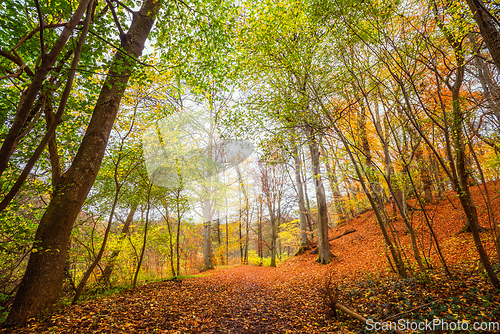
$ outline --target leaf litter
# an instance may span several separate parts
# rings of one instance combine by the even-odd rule
[[[329,232],[332,238],[348,228],[354,228],[357,232],[348,234],[331,242],[334,259],[329,265],[322,266],[314,262],[317,256],[310,252],[289,259],[276,268],[243,265],[214,270],[179,281],[169,281],[146,284],[117,294],[82,302],[76,305],[63,307],[59,311],[38,319],[31,319],[24,328],[2,329],[0,333],[369,333],[364,325],[342,314],[335,318],[331,317],[324,303],[321,291],[326,277],[331,276],[340,293],[339,302],[356,312],[375,321],[407,319],[422,321],[438,318],[450,321],[458,320],[471,322],[500,321],[500,292],[491,287],[479,263],[470,233],[459,233],[464,221],[456,197],[427,206],[433,217],[433,224],[454,277],[450,280],[440,268],[433,248],[429,255],[434,268],[426,277],[417,275],[404,279],[396,277],[390,270],[384,252],[384,245],[372,211],[360,215],[343,226],[334,228]],[[476,186],[473,190],[483,228],[488,228],[488,217]],[[496,195],[492,201],[493,210],[500,213],[499,182],[490,184]],[[424,231],[423,216],[419,211],[412,213],[412,221],[417,230]],[[408,245],[409,236],[404,233],[404,226],[400,220],[394,223],[403,245]],[[488,231],[482,237],[491,259],[495,258],[494,247]],[[409,256],[411,250],[405,249]]]

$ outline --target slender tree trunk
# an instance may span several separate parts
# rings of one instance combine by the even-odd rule
[[[243,241],[242,222],[242,211],[241,206],[239,210],[238,229],[238,240],[240,256],[240,263],[243,264],[244,262],[244,258]]]
[[[245,246],[245,259],[244,263],[247,264],[248,264],[248,260],[249,252],[248,254],[249,248],[248,250],[249,244],[249,226],[250,228],[249,219],[249,209],[248,204],[247,202],[247,206],[246,223],[246,227]]]
[[[220,258],[220,262],[222,266],[223,265],[226,264],[224,258],[224,249],[222,236],[221,229],[220,220],[220,216],[218,216],[217,221],[217,234],[218,250],[218,254]]]
[[[270,216],[271,232],[271,261],[270,266],[272,267],[276,267],[276,256],[277,251],[276,246],[277,232],[276,219],[275,212],[269,200],[268,201],[268,208]]]
[[[178,197],[177,195],[177,204],[176,202],[177,210],[177,219],[176,240],[175,247],[176,249],[176,269],[177,275],[180,275],[180,241],[181,219],[180,209],[179,196]],[[179,190],[178,196],[179,195],[180,191]]]
[[[452,92],[453,114],[453,136],[456,155],[456,170],[458,178],[458,189],[456,189],[461,204],[464,210],[467,220],[468,226],[470,227],[477,250],[484,268],[488,275],[493,286],[496,288],[500,288],[500,283],[492,266],[491,265],[489,258],[482,244],[479,233],[479,222],[477,214],[477,210],[471,195],[468,183],[468,175],[466,170],[465,155],[465,149],[462,136],[462,124],[464,122],[460,106],[459,95],[459,89],[453,89]]]
[[[225,231],[226,237],[226,263],[229,264],[229,230],[228,225],[229,225],[227,213],[226,211]],[[227,198],[226,201],[227,202]],[[225,204],[227,205],[227,203]]]
[[[73,298],[72,303],[74,306],[80,297],[87,282],[94,270],[100,261],[104,253],[111,228],[113,217],[116,207],[118,200],[121,187],[117,185],[113,202],[107,225],[102,243],[99,251],[96,257],[91,265],[84,274],[76,290],[75,296]],[[115,173],[118,171],[115,169]],[[115,175],[115,181],[116,179],[116,173]]]
[[[477,76],[481,84],[483,95],[491,111],[493,112],[497,119],[497,121],[500,125],[500,88],[497,83],[493,81],[489,68],[482,56],[479,54],[474,57],[474,63],[477,70]],[[473,45],[474,48],[478,54],[481,46],[477,41],[475,34],[471,33],[469,35],[469,39]]]
[[[50,157],[52,180],[52,188],[54,191],[57,187],[61,174],[60,160],[57,148],[56,133],[54,133],[50,139],[48,143],[49,159]],[[46,106],[45,111],[45,117],[47,125],[47,129],[48,131],[54,120],[54,116],[52,104],[52,93],[51,97],[47,98]]]
[[[305,215],[309,229],[309,231],[311,234],[311,239],[314,239],[314,235],[313,224],[311,215],[310,202],[308,196],[307,185],[306,168],[304,168],[303,175],[303,180],[301,184],[303,185],[304,191],[303,190],[305,201],[306,211]],[[302,161],[304,162],[304,167],[306,162],[304,154],[303,157]],[[301,168],[301,172],[302,174],[302,170]]]
[[[211,244],[211,223],[212,219],[211,204],[209,200],[203,200],[203,208],[204,230],[204,250],[203,254],[204,262],[203,271],[213,269],[212,257]]]
[[[296,147],[294,151],[295,171],[295,178],[297,190],[299,211],[300,229],[300,245],[302,249],[308,245],[309,241],[307,237],[307,224],[305,215],[306,211],[304,200],[304,194],[302,185],[300,172],[301,168],[300,160],[298,150]]]
[[[324,157],[324,163],[326,168],[328,180],[329,180],[330,186],[332,193],[336,217],[337,216],[338,223],[346,219],[344,215],[341,198],[340,191],[338,187],[338,181],[336,176],[335,163],[332,163],[324,146],[321,146],[321,151]]]
[[[472,144],[472,139],[469,139],[468,142],[470,151],[476,163],[482,184],[484,189],[485,199],[485,203],[487,207],[488,213],[491,220],[491,224],[493,227],[493,233],[498,260],[500,261],[500,231],[496,220],[496,216],[494,211],[491,205],[491,200],[489,192],[482,168],[478,158]],[[479,184],[478,186],[479,190],[480,188]]]
[[[174,255],[175,257],[174,251],[173,232],[172,234],[173,228],[171,225],[169,212],[167,203],[164,203],[164,208],[166,213],[164,218],[165,218],[168,231],[169,235],[169,239],[170,259],[170,264],[172,276],[174,277],[177,275],[176,272],[174,262]]]
[[[51,309],[58,299],[64,277],[64,265],[67,253],[70,235],[74,223],[84,201],[93,184],[103,158],[108,139],[134,64],[133,59],[120,51],[116,53],[105,82],[102,88],[90,122],[78,152],[70,168],[63,174],[36,232],[34,244],[39,251],[31,254],[26,271],[20,285],[7,320],[8,323],[23,323],[47,309]],[[140,56],[160,5],[160,1],[152,0],[145,0],[143,5],[133,20],[123,47],[125,53],[135,58]]]
[[[339,135],[353,165],[356,173],[363,189],[373,209],[387,246],[388,247],[396,266],[397,273],[402,277],[407,277],[407,273],[406,268],[398,250],[392,241],[387,231],[385,224],[384,217],[381,213],[376,202],[371,193],[371,189],[367,187],[356,160],[350,148],[348,141],[337,126],[333,123],[333,127],[335,131]]]
[[[258,246],[257,244],[258,250],[258,255],[262,264],[263,254],[263,244],[262,227],[263,207],[262,198],[259,198],[259,208],[258,227]]]
[[[143,241],[140,254],[138,260],[138,262],[133,281],[133,287],[137,286],[137,281],[143,260],[146,247],[147,243],[147,235],[149,223],[149,219],[150,205],[151,207],[150,200],[151,200],[150,196],[151,192],[152,184],[148,185],[147,201],[146,218],[144,228],[144,232]]]
[[[119,256],[120,250],[120,246],[114,250],[109,258],[106,266],[103,272],[103,280],[106,285],[110,286],[110,279],[116,258]],[[134,203],[131,207],[123,226],[119,238],[119,246],[123,242],[123,240],[129,233],[130,225],[132,222],[139,203]]]
[[[429,168],[425,160],[423,155],[422,148],[418,147],[415,153],[415,158],[417,162],[419,170],[422,187],[424,194],[424,198],[425,202],[429,203],[433,201],[432,188],[432,184],[429,172]]]

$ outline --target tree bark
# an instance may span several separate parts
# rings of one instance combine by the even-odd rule
[[[258,239],[258,246],[257,244],[258,251],[258,255],[262,263],[263,253],[263,242],[262,229],[262,225],[263,207],[262,198],[259,198],[259,206],[258,225],[258,233],[257,231]]]
[[[119,247],[112,252],[112,253],[108,260],[107,264],[103,272],[103,280],[105,284],[109,286],[110,279],[116,258],[119,256],[120,251]],[[138,206],[138,203],[134,203],[131,207],[123,226],[120,234],[119,241],[120,245],[123,240],[129,233],[130,226]]]
[[[300,244],[302,248],[308,245],[309,241],[307,237],[307,224],[305,215],[306,211],[304,199],[304,194],[301,180],[301,176],[300,169],[301,171],[298,149],[296,148],[294,152],[295,170],[295,178],[297,190],[299,211],[300,229]]]
[[[47,309],[51,309],[58,299],[64,277],[64,267],[71,231],[76,218],[87,195],[94,182],[102,161],[109,136],[117,114],[121,100],[131,74],[135,58],[141,55],[146,40],[153,24],[161,2],[154,0],[145,0],[139,12],[135,15],[123,46],[126,55],[121,52],[116,53],[108,75],[102,88],[86,133],[71,167],[63,174],[36,232],[34,245],[38,251],[31,254],[25,274],[20,285],[7,320],[8,323],[23,323]]]
[[[144,228],[143,243],[142,242],[141,252],[138,258],[138,261],[136,270],[134,276],[132,285],[136,288],[139,273],[141,268],[142,262],[143,260],[147,242],[147,235],[149,224],[149,216],[151,205],[151,190],[153,185],[150,183],[146,185],[148,186],[147,198],[147,202],[146,217]]]
[[[212,257],[211,244],[211,226],[212,220],[211,205],[210,200],[203,200],[203,208],[204,230],[204,248],[203,255],[204,261],[203,270],[213,269]]]
[[[493,79],[488,66],[483,58],[480,53],[480,49],[481,45],[477,40],[476,36],[472,32],[468,36],[475,50],[478,54],[474,58],[474,62],[477,72],[477,76],[481,84],[483,95],[491,111],[493,112],[497,119],[497,121],[500,125],[500,88],[497,83]]]
[[[302,183],[304,191],[303,190],[304,195],[306,210],[305,215],[307,222],[308,227],[311,234],[311,239],[314,239],[313,223],[311,214],[310,203],[308,195],[307,186],[307,182],[306,169],[304,166],[304,172],[302,178]],[[305,166],[306,161],[304,153],[302,159],[303,160]],[[302,170],[301,168],[301,172],[302,174]]]
[[[500,32],[496,29],[494,21],[491,14],[487,11],[482,0],[467,0],[468,5],[473,14],[474,18],[479,28],[481,34],[485,43],[489,50],[493,60],[499,72],[500,72]]]
[[[331,262],[332,256],[328,239],[328,219],[326,198],[320,172],[320,161],[319,144],[316,139],[311,126],[309,125],[305,125],[306,134],[308,139],[312,163],[312,175],[316,193],[318,217],[318,245],[319,255],[317,262],[324,264]]]

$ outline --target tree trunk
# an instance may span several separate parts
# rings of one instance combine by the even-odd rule
[[[248,264],[248,259],[249,255],[248,250],[249,252],[249,226],[250,228],[249,221],[249,211],[248,202],[247,204],[246,222],[246,226],[245,245],[245,255],[244,253],[245,259],[244,264]]]
[[[258,251],[258,255],[262,263],[263,253],[263,245],[262,226],[263,206],[262,202],[262,198],[260,198],[259,202],[259,208],[258,227],[258,233],[257,231],[258,237],[258,246],[257,244]]]
[[[203,254],[204,262],[203,271],[213,269],[212,257],[211,244],[211,225],[212,217],[211,208],[211,204],[209,200],[203,200],[203,208],[204,230],[204,250]]]
[[[500,123],[500,88],[497,83],[493,81],[492,76],[488,67],[485,61],[479,52],[480,50],[481,44],[478,43],[476,37],[473,33],[469,33],[469,38],[475,50],[478,54],[474,57],[474,63],[477,70],[477,76],[481,84],[482,89],[484,98],[488,104],[489,108],[493,112],[497,119],[497,122]]]
[[[176,271],[177,275],[180,275],[180,236],[181,224],[180,205],[179,200],[177,200],[177,220],[176,239],[176,246],[175,244],[176,252]]]
[[[477,210],[471,195],[468,182],[468,175],[466,169],[466,162],[465,149],[462,136],[462,125],[464,121],[460,106],[458,85],[452,92],[453,116],[453,136],[456,155],[456,171],[458,178],[458,182],[454,183],[458,186],[456,190],[461,204],[467,218],[467,222],[473,235],[474,242],[484,268],[487,273],[492,284],[496,288],[500,288],[500,283],[492,266],[488,256],[482,244],[479,233],[479,222],[477,214]]]
[[[304,171],[303,180],[301,184],[303,185],[304,191],[303,190],[304,195],[306,210],[305,216],[306,218],[308,227],[311,234],[311,239],[314,239],[314,235],[312,218],[311,215],[310,202],[308,196],[307,185],[306,168],[304,168]],[[306,161],[305,159],[305,155],[303,155],[303,159],[301,160],[304,162],[304,166]],[[301,168],[301,172],[302,174],[302,170]]]
[[[318,219],[318,245],[319,255],[317,262],[322,264],[326,264],[330,262],[332,258],[332,254],[330,250],[330,245],[328,239],[328,223],[327,206],[325,194],[320,172],[320,159],[319,148],[311,126],[309,125],[305,125],[306,134],[308,139],[312,163],[312,174],[316,192]]]
[[[329,180],[330,186],[332,193],[333,199],[333,203],[335,210],[337,220],[337,224],[345,220],[345,215],[344,215],[342,202],[336,174],[335,162],[332,163],[330,159],[324,146],[321,146],[321,151],[324,156],[324,163],[326,168],[328,180]]]
[[[170,263],[172,276],[175,277],[177,276],[174,263],[174,253],[173,230],[173,226],[171,226],[170,216],[168,208],[168,204],[165,202],[163,202],[163,206],[165,210],[165,214],[164,218],[166,221],[166,223],[169,235],[168,242],[169,240],[170,258]]]
[[[300,169],[301,171],[299,153],[296,147],[294,151],[295,171],[295,178],[297,190],[299,211],[300,229],[300,244],[301,248],[306,246],[310,243],[307,237],[307,224],[305,215],[306,211],[304,200],[304,194],[301,180]]]
[[[116,248],[112,253],[108,260],[107,264],[103,272],[103,280],[105,284],[109,286],[110,283],[110,279],[116,258],[118,257],[120,252],[120,248]],[[120,234],[119,241],[120,246],[125,237],[129,234],[130,225],[132,222],[139,203],[134,203],[131,207],[123,226]]]
[[[493,60],[499,72],[500,72],[500,34],[496,28],[495,23],[491,15],[484,6],[483,0],[467,0],[468,5],[473,14],[475,20],[479,28],[481,34],[485,43],[489,50]]]
[[[113,222],[113,217],[116,207],[118,200],[121,187],[117,185],[113,202],[106,229],[100,249],[96,257],[90,266],[86,271],[83,276],[77,288],[74,296],[72,302],[73,306],[77,302],[83,291],[88,280],[96,267],[100,261],[104,253],[111,228],[112,220]],[[117,167],[115,170],[115,181],[116,179]]]
[[[137,267],[134,276],[133,282],[133,286],[134,288],[137,284],[138,276],[140,271],[144,256],[146,246],[147,242],[147,236],[149,221],[149,216],[151,204],[150,202],[151,200],[150,196],[151,194],[152,184],[148,184],[147,202],[146,217],[144,228],[144,233],[142,246],[140,255],[139,255]]]
[[[333,124],[334,129],[340,137],[343,144],[346,150],[353,165],[364,192],[368,198],[369,201],[373,209],[387,246],[395,262],[396,266],[397,273],[402,277],[407,277],[406,268],[398,250],[391,240],[386,228],[385,223],[383,216],[380,212],[374,198],[371,193],[371,189],[367,187],[356,160],[350,148],[348,141],[337,126]]]
[[[275,213],[273,209],[272,205],[268,200],[268,208],[270,216],[271,232],[271,261],[270,266],[272,267],[276,267],[276,258],[277,252],[276,245],[277,233],[276,218]]]
[[[64,265],[68,248],[70,234],[77,216],[88,193],[94,182],[102,161],[109,136],[134,64],[133,58],[138,58],[141,54],[146,40],[153,25],[160,3],[155,0],[145,0],[141,9],[134,17],[123,47],[125,53],[131,55],[133,59],[120,51],[116,53],[105,82],[102,88],[90,122],[77,154],[70,168],[63,174],[36,232],[34,245],[38,251],[32,253],[28,262],[27,268],[20,285],[7,320],[8,323],[24,323],[30,318],[36,316],[45,310],[53,307],[59,296],[64,277]]]

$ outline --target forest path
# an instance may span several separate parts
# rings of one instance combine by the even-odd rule
[[[167,281],[143,285],[120,294],[84,302],[55,313],[44,321],[31,321],[27,327],[18,330],[17,333],[323,333],[332,332],[329,320],[325,320],[323,305],[315,283],[311,276],[292,275],[276,268],[249,266],[238,266],[229,268],[213,270],[199,276],[178,281]]]

